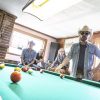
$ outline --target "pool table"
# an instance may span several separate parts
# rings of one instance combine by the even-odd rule
[[[14,67],[17,65],[8,64],[7,63],[5,68],[0,70],[0,98],[2,98],[2,100],[100,100],[100,83],[88,80],[82,79],[84,80],[78,81],[74,78],[66,75],[65,78],[62,79],[60,78],[58,73],[50,72],[51,71],[46,71],[43,73],[38,72],[40,71],[33,71],[32,75],[29,74],[21,71],[22,79],[17,83],[12,83],[11,79],[10,81],[10,76],[13,71],[14,71]]]

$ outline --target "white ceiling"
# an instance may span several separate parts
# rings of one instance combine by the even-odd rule
[[[77,31],[84,25],[88,25],[93,31],[100,31],[100,0],[83,0],[77,4],[72,6],[72,7],[66,9],[53,16],[52,17],[47,19],[43,21],[40,21],[32,16],[22,12],[22,9],[24,6],[28,1],[29,0],[0,0],[0,9],[4,10],[8,12],[17,16],[16,23],[18,23],[28,27],[44,33],[53,37],[58,38],[67,37],[77,35]]]

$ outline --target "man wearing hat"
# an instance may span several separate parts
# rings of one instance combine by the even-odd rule
[[[21,60],[22,64],[25,66],[32,66],[35,60],[36,56],[36,52],[37,51],[33,50],[33,48],[35,44],[33,41],[29,41],[28,44],[28,48],[27,48],[22,51]]]
[[[91,72],[94,61],[94,55],[98,57],[99,59],[100,57],[100,49],[95,46],[95,45],[88,42],[88,40],[89,40],[92,33],[91,32],[91,31],[88,26],[84,26],[78,33],[79,33],[79,43],[77,43],[73,44],[67,56],[64,60],[62,64],[61,64],[56,68],[56,72],[59,72],[60,69],[72,59],[73,64],[72,67],[72,72],[71,70],[70,75],[72,75],[74,77],[79,78],[92,79],[92,75]]]

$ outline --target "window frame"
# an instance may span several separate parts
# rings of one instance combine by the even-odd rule
[[[31,33],[30,32],[26,32],[20,29],[14,28],[13,31],[14,31],[24,34],[28,36],[32,36],[31,37],[39,39],[44,41],[44,49],[43,47],[44,51],[44,55],[45,54],[45,50],[47,43],[47,39],[42,38]],[[7,54],[9,54],[17,56],[21,56],[21,55],[10,52],[7,50]],[[9,44],[9,48],[12,40],[12,36],[11,35],[10,43]],[[12,31],[12,33],[13,33],[13,32]]]

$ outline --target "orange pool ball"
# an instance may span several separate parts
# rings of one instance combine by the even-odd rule
[[[21,79],[21,73],[17,71],[15,71],[11,74],[10,78],[13,83],[16,83],[20,81]]]
[[[27,67],[23,67],[22,70],[24,72],[26,72],[30,69]]]

